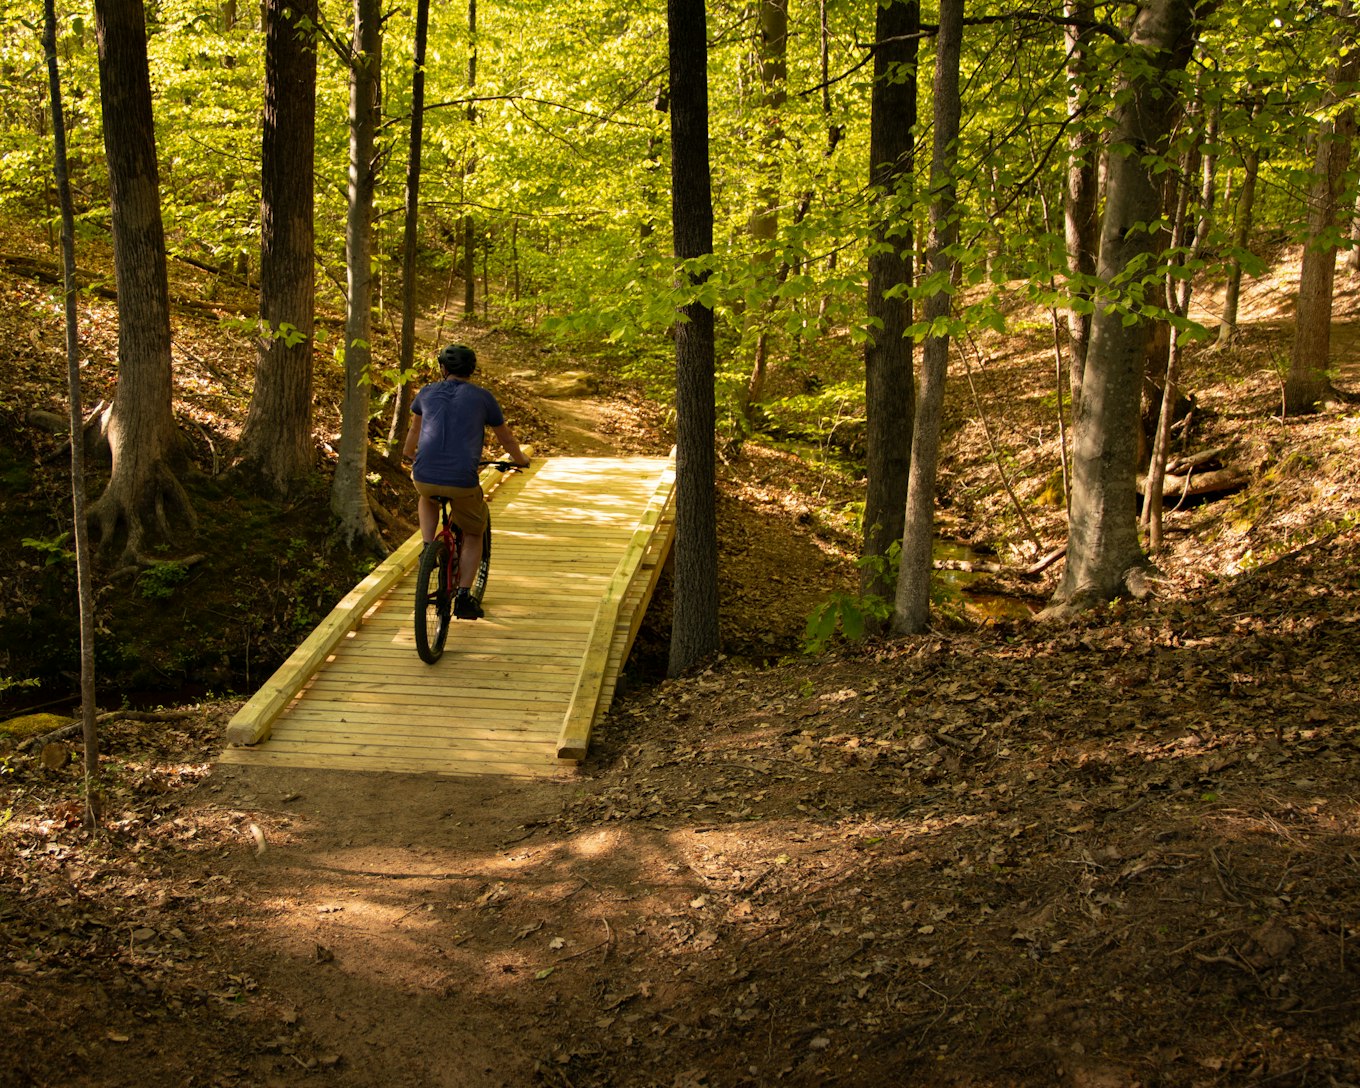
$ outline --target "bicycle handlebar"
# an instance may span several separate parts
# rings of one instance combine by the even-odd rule
[[[519,465],[512,461],[484,460],[479,462],[479,467],[492,467],[501,472],[505,472],[513,469],[520,470],[529,467],[526,465]]]

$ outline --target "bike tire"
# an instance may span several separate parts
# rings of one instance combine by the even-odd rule
[[[450,581],[448,575],[450,559],[448,546],[444,540],[436,540],[434,547],[423,550],[417,575],[414,616],[415,641],[419,657],[428,664],[434,664],[442,655],[450,625],[452,599],[449,589]]]
[[[470,594],[480,605],[483,599],[489,577],[489,568],[491,556],[491,526],[489,517],[483,535],[483,549],[480,563],[474,577],[472,585],[469,590]]]

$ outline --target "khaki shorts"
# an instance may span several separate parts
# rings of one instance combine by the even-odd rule
[[[449,502],[452,520],[463,532],[475,536],[484,534],[489,521],[489,508],[480,485],[471,487],[449,487],[424,483],[412,480],[419,495],[428,499],[446,498]]]

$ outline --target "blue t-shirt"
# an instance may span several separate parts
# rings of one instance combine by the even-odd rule
[[[506,421],[494,395],[482,387],[457,379],[447,379],[424,386],[414,398],[411,411],[421,419],[419,439],[412,477],[420,483],[449,487],[471,487],[477,485],[486,427],[499,427]]]

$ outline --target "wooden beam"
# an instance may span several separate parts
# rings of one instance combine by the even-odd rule
[[[673,462],[664,472],[649,504],[641,519],[597,610],[594,625],[568,709],[564,716],[562,730],[557,747],[558,758],[579,761],[586,755],[591,728],[595,719],[621,604],[644,558],[649,544],[674,488],[675,474]]]

